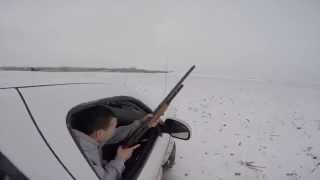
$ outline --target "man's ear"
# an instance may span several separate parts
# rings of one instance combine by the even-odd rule
[[[103,138],[104,136],[104,131],[101,129],[98,130],[94,132],[97,133],[95,135],[97,140],[99,140]]]
[[[99,134],[98,131],[95,131],[89,136],[96,140],[100,139],[99,138]]]

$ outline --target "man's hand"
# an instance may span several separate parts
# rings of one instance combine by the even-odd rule
[[[155,127],[159,124],[157,123],[160,123],[162,122],[161,118],[155,119],[154,117],[153,119],[153,114],[148,114],[143,118],[144,119],[142,120],[147,122],[149,127],[152,128],[150,127]]]
[[[133,151],[141,145],[139,144],[138,144],[134,146],[129,148],[124,148],[121,146],[118,147],[117,152],[117,157],[119,157],[125,160],[125,161],[129,159],[132,155]]]

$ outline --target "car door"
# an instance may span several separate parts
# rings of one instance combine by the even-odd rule
[[[59,162],[50,149],[39,132],[21,98],[19,92],[15,89],[9,89],[0,89],[0,113],[1,117],[0,134],[0,152],[20,171],[29,179],[41,180],[46,179],[51,180],[57,179],[72,180],[72,178]]]
[[[87,162],[74,142],[66,126],[66,117],[69,110],[73,107],[81,103],[87,102],[107,97],[123,95],[136,97],[137,98],[143,100],[141,96],[133,91],[129,91],[126,87],[120,86],[113,84],[93,84],[89,85],[81,84],[73,85],[51,86],[26,88],[20,90],[33,116],[36,123],[53,150],[71,174],[77,179],[97,179],[96,175]]]

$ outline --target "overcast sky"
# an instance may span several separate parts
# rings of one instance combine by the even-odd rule
[[[320,82],[320,0],[267,0],[263,1],[241,0],[230,1],[226,0],[195,0],[186,1],[164,0],[154,1],[146,0],[82,1],[74,0],[34,1],[0,0],[0,66],[10,65],[55,66],[129,67],[159,69],[184,70],[193,64],[198,65],[197,72],[226,77],[254,78],[266,80],[279,79],[315,82]]]

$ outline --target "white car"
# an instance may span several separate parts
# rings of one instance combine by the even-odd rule
[[[121,125],[127,124],[134,120],[139,118],[146,113],[152,112],[150,104],[156,104],[160,102],[150,102],[151,98],[145,97],[121,83],[67,83],[57,84],[52,80],[48,80],[49,84],[37,83],[26,84],[13,82],[9,85],[2,85],[0,88],[0,108],[1,115],[0,138],[0,179],[27,179],[42,180],[46,179],[63,180],[92,180],[99,179],[94,170],[89,164],[78,145],[74,140],[70,130],[72,123],[72,114],[85,108],[93,104],[99,103],[110,106],[115,110]],[[133,156],[126,164],[126,169],[123,175],[123,179],[154,180],[162,178],[163,170],[170,167],[174,164],[175,150],[175,144],[172,137],[176,137],[185,140],[189,139],[191,135],[191,131],[188,125],[184,122],[166,118],[164,128],[152,128],[143,138],[142,146],[135,152]]]

